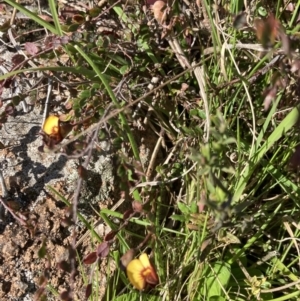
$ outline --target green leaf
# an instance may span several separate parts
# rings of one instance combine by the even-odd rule
[[[190,210],[189,208],[190,213],[197,213],[198,211],[198,206],[196,202],[192,202],[190,205]]]
[[[124,294],[115,298],[114,300],[117,301],[126,301],[130,300],[134,301],[138,301],[140,297],[138,293],[135,292],[131,292],[127,294]]]
[[[180,215],[171,215],[171,217],[170,218],[175,221],[179,221],[182,222],[186,221],[186,218],[184,216]]]
[[[222,296],[224,290],[227,286],[229,282],[231,275],[231,269],[229,264],[225,262],[218,261],[212,266],[212,270],[209,266],[207,266],[206,271],[208,272],[204,279],[204,285],[199,289],[203,292],[202,293],[206,300],[211,297],[216,296]]]
[[[114,297],[114,301],[137,301],[141,300],[154,301],[160,301],[162,300],[160,296],[157,296],[144,293],[139,293],[134,291],[127,294],[124,294],[115,298]]]
[[[228,231],[226,231],[223,229],[221,229],[218,234],[218,240],[224,242],[226,244],[239,244],[241,243],[237,236],[234,235]]]
[[[7,32],[10,27],[11,27],[10,22],[10,20],[9,20],[5,22],[0,26],[0,32]]]
[[[122,75],[126,73],[129,69],[129,66],[127,65],[125,65],[120,68],[120,72]]]
[[[264,7],[260,6],[258,8],[258,14],[263,17],[266,17],[268,13],[266,9]]]
[[[219,296],[213,296],[209,298],[209,301],[225,301],[227,300],[223,297]]]
[[[190,212],[189,207],[185,204],[181,202],[178,202],[178,208],[183,214],[188,215]]]
[[[39,258],[43,258],[45,257],[47,252],[45,242],[44,240],[42,246],[38,251],[38,256]]]
[[[90,16],[90,17],[94,18],[98,16],[101,12],[101,9],[99,7],[95,7],[91,9],[88,11],[88,12]]]
[[[75,32],[80,26],[80,24],[76,23],[74,23],[68,26],[68,25],[61,26],[63,27],[61,28],[67,32]]]
[[[90,97],[91,97],[91,91],[89,90],[84,90],[80,92],[78,96],[80,99],[86,99]]]
[[[235,138],[231,137],[224,139],[223,142],[224,145],[229,144],[236,144],[237,142]]]

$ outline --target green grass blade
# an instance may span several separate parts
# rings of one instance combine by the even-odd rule
[[[29,68],[16,70],[8,73],[6,73],[0,76],[0,80],[3,80],[18,74],[29,72],[47,71],[62,72],[70,73],[79,74],[83,75],[89,79],[94,79],[95,81],[95,74],[94,72],[90,70],[80,66],[76,67],[66,67],[62,66],[56,67],[49,66],[47,67]]]
[[[52,0],[49,0],[49,5],[53,20],[59,36],[61,36],[63,35],[62,28],[61,29],[59,18],[57,12],[56,1]]]
[[[93,69],[98,76],[100,80],[101,80],[104,86],[112,101],[117,108],[120,108],[121,106],[115,96],[108,82],[99,69],[84,51],[77,45],[75,45],[76,50],[77,50]],[[135,139],[129,126],[125,116],[123,113],[120,113],[120,118],[125,131],[126,131],[129,140],[131,145],[134,156],[136,160],[140,161],[139,152]],[[144,180],[145,182],[145,178],[143,176]]]
[[[269,224],[272,220],[278,213],[281,208],[281,205],[283,204],[279,204],[279,205],[274,211],[272,214],[270,214],[265,222],[261,227],[259,231],[254,234],[247,242],[244,246],[235,253],[232,258],[231,257],[228,261],[229,264],[232,264],[239,258],[244,254],[245,254],[248,249],[262,236],[265,230],[269,225]]]
[[[43,27],[47,29],[56,35],[59,35],[59,31],[53,26],[41,18],[36,14],[27,9],[23,6],[19,4],[12,0],[4,0],[5,2],[15,8],[22,13],[27,16],[34,21]]]
[[[272,146],[290,130],[297,122],[299,117],[299,113],[300,105],[298,105],[290,112],[266,140],[262,146],[254,155],[250,160],[247,165],[242,175],[240,175],[240,179],[236,187],[235,193],[233,199],[234,203],[238,202],[241,196],[244,192],[244,190],[258,163]]]

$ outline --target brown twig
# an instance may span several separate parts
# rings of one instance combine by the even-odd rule
[[[14,23],[17,12],[17,10],[15,6],[13,9],[13,12],[11,16],[10,22],[10,26],[12,26]],[[19,3],[19,0],[16,0],[16,3]]]
[[[26,219],[24,216],[22,216],[23,218],[18,217],[14,212],[5,202],[1,196],[0,198],[0,204],[15,218],[21,225],[26,226],[27,226]]]
[[[47,49],[46,49],[40,52],[34,56],[31,57],[26,59],[12,68],[13,69],[9,70],[9,73],[20,69],[20,68],[28,62],[28,63],[35,57],[37,57],[50,51],[51,50],[53,49],[51,48]],[[1,89],[5,84],[8,79],[5,79],[0,86]],[[34,68],[38,68],[36,65]],[[27,69],[26,71],[28,71]]]
[[[87,157],[86,157],[84,162],[82,165],[83,168],[87,169],[89,163],[91,159],[93,148],[94,143],[97,142],[99,132],[100,128],[100,124],[99,122],[87,147],[88,148]],[[77,186],[73,197],[72,208],[73,218],[73,222],[75,225],[77,218],[77,212],[78,202],[82,184],[84,179],[80,176],[77,182]],[[76,258],[72,256],[70,256],[71,271],[70,276],[70,291],[73,292],[74,290],[76,271]],[[76,231],[74,228],[72,235],[72,253],[73,251],[75,255],[76,254],[76,250],[75,252],[77,246],[76,241],[77,236],[76,235]],[[105,116],[108,111],[110,107],[109,105],[103,116]]]
[[[251,84],[255,82],[258,78],[258,77],[263,75],[267,73],[270,69],[272,67],[277,63],[282,56],[281,55],[277,55],[265,66],[261,69],[259,70],[253,75],[248,79],[245,78],[246,81]],[[242,81],[244,79],[238,78],[229,82],[216,87],[215,90],[219,91],[229,86],[233,85]]]
[[[75,141],[84,135],[92,131],[100,125],[103,124],[108,121],[112,118],[120,114],[146,98],[164,87],[182,76],[186,73],[194,69],[198,66],[202,64],[202,62],[200,62],[193,66],[187,69],[175,76],[170,79],[159,86],[150,91],[146,93],[142,96],[119,109],[116,109],[107,116],[103,116],[99,121],[99,122],[93,125],[89,128],[83,131],[79,134],[75,136],[61,146],[61,145],[56,146],[52,151],[55,152],[60,152],[61,147],[64,147],[71,143]]]
[[[2,197],[5,198],[8,196],[8,192],[5,182],[1,169],[0,171],[0,181],[2,192]],[[5,208],[1,203],[0,206],[0,220],[3,220],[4,218],[5,212]]]
[[[298,281],[295,281],[279,287],[270,289],[263,289],[259,291],[262,293],[271,293],[273,292],[286,290],[288,288],[295,286],[296,286],[298,290],[299,288],[300,280],[296,280]]]
[[[83,182],[83,178],[79,177],[73,199],[72,205],[73,219],[73,223],[76,224],[77,218],[77,212],[78,202],[82,184]],[[84,163],[82,165],[85,169],[87,168],[91,158],[92,154],[93,147],[91,146],[93,145],[95,140],[97,139],[100,126],[101,125],[98,125],[89,144],[90,145],[88,153]],[[73,292],[75,287],[76,265],[76,257],[72,256],[70,256],[71,271],[70,276],[70,291]],[[77,236],[76,233],[76,229],[74,228],[72,235],[72,252],[76,253],[76,240]]]

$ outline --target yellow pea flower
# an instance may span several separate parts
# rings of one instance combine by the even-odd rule
[[[57,116],[51,115],[45,120],[43,127],[43,130],[46,134],[50,136],[54,136],[59,134],[59,118]]]
[[[70,123],[66,122],[61,122],[58,116],[50,115],[45,121],[42,129],[44,133],[49,137],[47,139],[45,136],[45,140],[51,143],[57,144],[63,140],[70,132],[72,130],[72,126]]]
[[[147,284],[151,286],[156,286],[159,282],[157,274],[153,266],[152,266],[146,253],[142,253],[138,259],[134,259],[127,265],[126,269],[127,275],[131,284],[137,289],[139,290],[143,290],[146,286]]]

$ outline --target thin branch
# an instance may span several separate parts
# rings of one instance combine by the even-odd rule
[[[82,165],[86,170],[91,159],[93,148],[94,143],[97,142],[101,123],[101,121],[109,110],[111,106],[110,104],[106,109],[100,122],[98,122],[97,126],[94,130],[94,132],[88,146],[89,149],[87,153],[87,157],[86,157],[84,162]],[[79,197],[83,181],[83,177],[79,177],[77,183],[77,185],[73,198],[72,206],[73,222],[75,224],[77,220],[77,210]],[[76,258],[72,256],[70,256],[71,271],[70,278],[70,287],[72,293],[74,290],[76,271]],[[76,232],[75,227],[72,234],[72,252],[76,253],[76,245],[77,247],[76,240]]]
[[[50,100],[50,97],[52,89],[52,79],[48,78],[47,95],[45,105],[43,117],[42,128],[44,127],[45,121],[47,117],[48,113],[48,109]]]
[[[298,286],[297,287],[298,290],[299,288],[298,284],[300,284],[300,280],[296,280],[298,281],[295,281],[291,283],[289,283],[280,287],[275,288],[271,289],[263,289],[259,291],[262,293],[269,293],[279,291],[281,291],[294,286]]]
[[[0,181],[2,192],[2,197],[5,198],[8,196],[8,192],[3,175],[1,169],[0,172]],[[3,221],[4,220],[5,210],[5,205],[4,207],[2,203],[0,205],[0,221]]]
[[[56,152],[60,152],[61,147],[64,147],[80,138],[81,137],[86,134],[93,131],[99,125],[103,124],[108,121],[112,118],[127,110],[129,108],[135,105],[146,98],[167,85],[179,78],[189,71],[193,70],[198,66],[202,64],[202,62],[200,62],[196,64],[196,65],[189,68],[168,80],[159,86],[150,91],[146,93],[142,96],[135,100],[120,108],[113,111],[108,115],[100,120],[98,123],[91,126],[87,129],[83,131],[66,142],[62,145],[57,146],[51,151]]]
[[[10,207],[6,205],[6,204],[2,197],[0,197],[0,203],[1,207],[2,207],[8,211],[21,225],[26,226],[27,226],[26,219],[26,217],[22,215],[23,218],[18,217]]]
[[[8,196],[8,192],[5,182],[1,169],[0,171],[0,181],[2,192],[2,197],[5,198]]]

